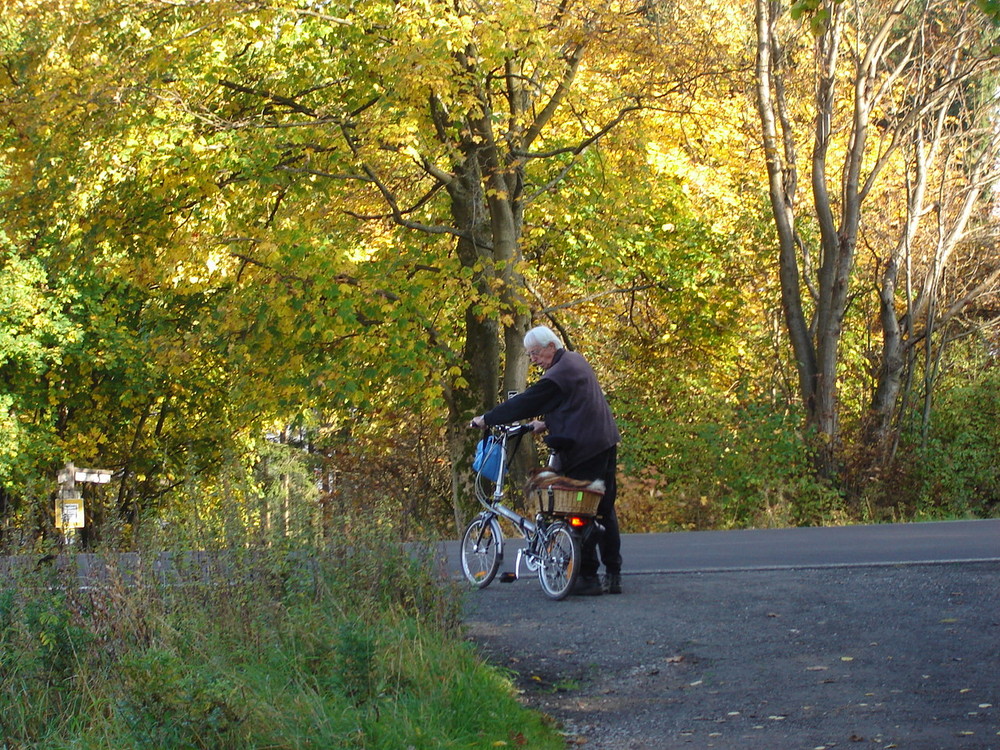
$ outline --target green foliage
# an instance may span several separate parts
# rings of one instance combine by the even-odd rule
[[[19,579],[8,574],[0,593],[0,703],[7,708],[0,722],[3,741],[18,746],[18,741],[43,735],[47,728],[47,717],[76,711],[81,704],[81,695],[65,689],[65,685],[72,682],[78,673],[82,655],[95,646],[95,636],[82,620],[84,615],[79,604],[66,591],[45,588],[53,580],[43,572],[26,575]]]
[[[368,749],[489,747],[518,735],[533,748],[562,748],[563,740],[537,716],[521,709],[508,678],[480,662],[457,629],[458,591],[442,585],[429,561],[372,530],[371,536],[330,539],[326,546],[258,547],[197,556],[172,555],[172,573],[164,578],[154,556],[92,558],[108,563],[101,583],[82,595],[72,575],[47,575],[54,594],[39,596],[37,572],[7,570],[0,596],[0,702],[9,707],[0,718],[1,741],[10,747],[57,748],[243,748],[276,747]]]
[[[847,520],[843,499],[833,486],[815,477],[809,438],[801,432],[801,415],[779,404],[764,402],[752,402],[742,406],[736,413],[736,436],[724,447],[719,475],[723,484],[723,527],[775,527],[835,524]]]
[[[799,526],[841,522],[846,519],[842,500],[835,490],[815,478],[807,444],[800,430],[801,416],[777,403],[766,401],[748,401],[727,407],[727,418],[716,421],[702,421],[689,414],[676,421],[646,422],[641,433],[630,434],[630,450],[641,452],[637,465],[656,468],[636,471],[628,466],[620,483],[618,509],[624,526],[638,530],[697,529]],[[716,403],[714,413],[719,414],[722,408]]]
[[[177,654],[161,648],[152,647],[144,651],[126,655],[120,662],[123,696],[116,707],[136,746],[170,748],[214,748],[222,746],[238,746],[246,742],[240,727],[249,708],[243,705],[245,697],[235,684],[220,676],[210,674],[203,666],[185,660]]]
[[[13,252],[0,233],[0,383],[3,387],[0,393],[0,484],[20,486],[33,469],[32,459],[45,452],[46,443],[52,439],[51,425],[39,418],[49,407],[46,391],[51,384],[50,374],[82,337],[82,328],[63,311],[72,300],[72,294],[63,289],[53,288],[44,265],[36,258],[24,258]]]
[[[790,15],[795,21],[804,18],[808,18],[810,22],[810,28],[813,34],[818,36],[826,30],[831,16],[830,8],[826,5],[840,3],[844,0],[795,0],[790,7]]]
[[[494,5],[429,2],[331,3],[318,9],[284,0],[251,6],[235,1],[162,5],[128,1],[15,0],[0,17],[1,95],[5,116],[0,126],[0,526],[5,543],[46,544],[54,473],[66,460],[115,470],[115,483],[86,498],[94,526],[81,538],[86,544],[169,545],[182,538],[203,549],[327,539],[340,526],[365,537],[364,510],[398,538],[425,538],[448,528],[452,490],[445,421],[467,405],[473,363],[464,361],[469,325],[495,320],[502,328],[515,310],[559,325],[596,365],[625,427],[623,517],[631,529],[824,522],[842,517],[838,494],[810,477],[811,447],[797,432],[793,379],[773,263],[774,226],[760,215],[767,191],[747,92],[753,89],[741,7],[716,1],[636,9],[591,2],[543,19],[551,7],[520,1]],[[460,256],[452,231],[465,221],[487,227],[489,198],[511,209],[510,268],[481,241],[474,262]],[[865,373],[873,312],[861,295],[846,315],[843,352],[846,369]],[[861,376],[840,390],[845,426],[856,429],[869,402],[869,381]],[[789,15],[823,30],[836,1],[795,0]],[[515,191],[478,192],[488,153]],[[557,90],[559,106],[530,148],[520,140]],[[586,38],[587,55],[566,92],[566,52]],[[373,566],[357,551],[365,585],[383,586],[390,567]],[[269,432],[298,435],[295,449],[261,444],[259,436]],[[969,456],[970,483],[986,487],[989,473]],[[425,607],[429,594],[417,586],[402,599]],[[820,257],[806,219],[806,248]],[[886,253],[872,238],[872,258]]]
[[[245,452],[246,437],[273,421],[292,422],[319,406],[333,419],[379,418],[380,412],[440,410],[445,373],[457,360],[448,347],[428,343],[429,326],[451,342],[455,300],[468,288],[442,243],[410,238],[404,243],[380,221],[366,225],[347,213],[368,213],[372,207],[336,180],[316,177],[354,172],[349,148],[329,146],[329,123],[385,92],[402,92],[391,72],[366,65],[374,45],[365,28],[382,22],[391,5],[358,10],[351,24],[282,4],[252,12],[228,3],[165,10],[121,3],[55,4],[59,13],[37,12],[28,1],[5,12],[3,95],[12,106],[2,134],[7,165],[2,195],[7,241],[49,281],[3,285],[20,317],[35,315],[40,324],[27,330],[14,315],[0,324],[0,365],[11,386],[0,411],[5,437],[0,444],[0,479],[17,498],[67,459],[120,471],[122,487],[115,512],[125,524],[158,507],[164,489],[225,464],[227,456]],[[57,352],[45,354],[50,328],[63,324],[74,335]],[[299,107],[263,103],[272,91],[291,100],[304,90]],[[383,144],[377,133],[358,142],[377,157]],[[4,277],[25,274],[5,260]],[[77,29],[69,38],[61,32],[65,23]]]
[[[909,445],[901,465],[913,468],[908,482],[901,486],[911,488],[908,493],[891,495],[897,506],[925,518],[996,517],[1000,511],[1000,467],[996,459],[996,447],[1000,442],[1000,377],[995,368],[990,368],[982,376],[966,384],[957,384],[943,391],[935,404],[927,441],[923,444]]]
[[[1000,24],[1000,1],[996,0],[975,0],[975,3],[979,9],[983,11],[994,24]]]

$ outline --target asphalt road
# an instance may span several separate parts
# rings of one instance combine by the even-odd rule
[[[805,528],[691,532],[623,535],[624,574],[628,575],[700,571],[862,566],[949,562],[971,562],[1000,560],[1000,519],[984,520]],[[458,542],[444,544],[444,557],[450,572],[459,576]],[[512,570],[520,541],[508,538],[502,570]]]
[[[659,535],[630,535],[623,542],[623,548],[628,548],[630,570],[646,573],[744,569],[835,567],[920,563],[1000,560],[1000,519],[989,520],[808,528],[694,532]]]
[[[599,750],[666,750],[694,748],[729,750],[814,750],[897,748],[904,750],[1000,750],[1000,520],[887,526],[638,535],[624,538],[624,595],[547,600],[533,577],[470,592],[464,617],[468,635],[490,661],[510,670],[526,704],[552,716],[567,733],[568,746]]]

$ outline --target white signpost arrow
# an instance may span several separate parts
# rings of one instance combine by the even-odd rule
[[[72,462],[68,462],[63,469],[58,472],[57,477],[60,487],[55,503],[55,526],[66,534],[66,541],[70,541],[69,530],[85,527],[85,515],[83,499],[79,495],[79,491],[76,487],[76,483],[87,483],[106,484],[111,481],[112,474],[111,470],[79,468],[75,467]]]

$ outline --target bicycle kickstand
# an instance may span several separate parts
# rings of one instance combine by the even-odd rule
[[[523,549],[518,549],[515,560],[514,571],[505,571],[499,576],[499,581],[503,583],[512,583],[519,579],[519,574],[521,562],[523,554]]]

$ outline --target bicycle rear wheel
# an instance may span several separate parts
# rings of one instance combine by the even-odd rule
[[[481,516],[476,517],[468,526],[461,541],[461,562],[464,576],[474,587],[485,588],[493,580],[500,566],[503,552],[503,534],[499,523],[495,517]]]
[[[543,542],[542,561],[539,570],[539,581],[544,592],[550,599],[561,600],[570,592],[578,576],[581,556],[579,540],[568,525],[562,521],[557,521],[547,528]]]

